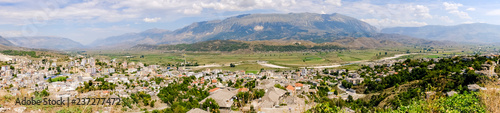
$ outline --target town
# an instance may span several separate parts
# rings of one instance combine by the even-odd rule
[[[91,57],[80,56],[60,58],[42,56],[42,60],[31,60],[25,57],[2,58],[5,65],[1,66],[0,86],[3,98],[7,95],[14,97],[48,97],[52,98],[107,97],[122,98],[121,107],[101,105],[102,112],[186,112],[191,113],[214,112],[228,113],[235,112],[305,112],[310,111],[326,100],[340,100],[352,103],[364,98],[383,99],[384,95],[373,95],[387,88],[425,78],[417,75],[411,76],[414,72],[423,74],[438,67],[443,69],[442,63],[453,63],[459,65],[452,68],[463,68],[459,70],[444,66],[449,76],[474,74],[474,77],[468,76],[460,83],[450,85],[446,83],[428,83],[433,88],[443,88],[438,90],[449,96],[465,91],[465,87],[472,91],[480,90],[485,88],[475,84],[478,80],[477,76],[484,76],[490,78],[498,78],[498,55],[468,56],[456,56],[448,58],[400,59],[391,59],[359,63],[363,67],[357,70],[313,68],[262,70],[256,74],[252,73],[247,73],[243,70],[239,71],[230,71],[210,68],[194,70],[189,67],[150,65],[139,62],[118,61],[114,59],[99,59]],[[2,104],[1,112],[11,110],[23,112],[28,107],[22,106],[14,106],[14,100]],[[361,109],[344,105],[342,110],[348,112],[355,112]],[[430,90],[425,94],[437,94]],[[381,106],[379,99],[376,106]],[[407,78],[400,78],[406,75],[410,76]]]

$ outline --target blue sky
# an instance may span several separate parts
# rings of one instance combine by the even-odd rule
[[[221,19],[241,14],[256,13],[298,13],[305,12],[327,14],[338,13],[357,18],[380,28],[401,26],[406,27],[430,25],[453,25],[471,23],[487,23],[500,25],[500,1],[492,0],[457,0],[453,1],[447,0],[70,0],[0,0],[0,36],[8,37],[27,36],[53,36],[69,38],[87,45],[97,39],[129,33],[139,32],[153,28],[173,30],[186,26],[194,22]]]

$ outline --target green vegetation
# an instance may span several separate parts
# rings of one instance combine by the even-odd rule
[[[134,104],[147,106],[151,104],[152,103],[154,103],[154,100],[151,99],[151,95],[144,93],[146,92],[140,91],[142,92],[132,93],[129,98],[133,101],[130,103]]]
[[[282,86],[279,84],[275,84],[274,87],[279,88],[285,90],[286,90],[284,86]]]
[[[337,113],[341,112],[341,108],[337,106],[333,105],[335,104],[323,103],[321,103],[317,105],[305,112],[308,113]]]
[[[5,51],[0,51],[2,53],[6,55],[21,56],[29,56],[35,58],[39,58],[39,57],[36,53],[35,51],[25,51],[9,50],[3,50]]]
[[[172,45],[160,46],[155,49],[168,50],[174,50],[193,51],[233,51],[241,49],[245,49],[249,48],[249,44],[241,42],[234,41],[220,40],[214,40],[212,41],[200,42],[192,44],[182,44]]]
[[[104,78],[96,78],[95,81],[84,81],[84,86],[78,86],[76,90],[81,93],[86,92],[98,90],[113,90],[118,85],[105,81],[104,82]]]
[[[207,89],[201,88],[197,88],[199,87],[195,86],[192,88],[188,88],[192,82],[197,79],[193,76],[189,77],[184,77],[180,80],[181,82],[176,81],[166,87],[163,87],[157,95],[162,101],[162,102],[166,103],[171,106],[161,111],[164,113],[177,113],[186,112],[191,109],[200,107],[198,102],[207,97],[208,97],[209,93],[208,93]],[[183,100],[187,100],[188,101],[183,101]],[[185,92],[183,93],[180,92]]]
[[[340,50],[345,49],[345,48],[335,45],[319,45],[310,47],[296,43],[295,45],[276,45],[256,44],[252,44],[244,42],[239,41],[225,40],[213,40],[209,41],[201,42],[190,44],[165,45],[158,46],[152,45],[139,45],[134,48],[143,48],[163,50],[169,50],[192,51],[226,51],[226,52],[246,49],[254,51],[275,51],[284,52],[295,51],[318,50]]]
[[[61,77],[57,77],[53,79],[50,77],[49,76],[48,82],[52,83],[53,82],[62,81],[66,81],[68,77],[67,76],[63,76]]]
[[[426,112],[442,112],[440,113],[449,112],[456,113],[460,112],[475,113],[481,113],[486,112],[485,108],[481,103],[479,99],[478,94],[477,92],[473,92],[469,93],[465,92],[464,94],[457,94],[450,97],[442,97],[438,99],[434,100],[426,101],[421,100],[415,101],[410,102],[411,104],[407,106],[403,106],[398,108],[397,110],[391,111],[390,112],[400,113],[411,112],[417,112],[421,113]]]
[[[324,88],[318,87],[319,92],[317,96],[312,97],[315,102],[328,105],[332,108],[336,106],[341,108],[346,107],[350,108],[358,112],[367,112],[372,111],[382,112],[388,110],[402,110],[394,112],[404,112],[408,111],[415,112],[429,112],[429,111],[421,111],[415,110],[424,103],[415,101],[425,99],[427,94],[424,92],[436,92],[435,97],[443,97],[428,104],[435,107],[421,106],[419,107],[429,107],[431,112],[449,112],[453,110],[461,112],[485,112],[484,107],[479,101],[476,93],[468,93],[465,87],[469,84],[481,84],[480,80],[490,80],[486,76],[477,74],[473,71],[468,69],[470,66],[476,70],[481,70],[481,65],[488,61],[495,61],[499,58],[489,58],[478,56],[473,56],[464,61],[462,57],[444,58],[439,60],[439,62],[434,62],[433,60],[425,61],[421,59],[408,59],[403,62],[395,63],[391,68],[384,65],[371,67],[365,66],[360,68],[369,72],[360,74],[364,77],[364,82],[356,86],[352,86],[343,80],[342,85],[356,89],[358,92],[370,95],[363,99],[353,100],[350,98],[346,100],[336,99],[328,99],[325,94],[320,93],[328,90]],[[374,72],[386,72],[389,70],[396,70],[397,74],[390,75],[386,77],[381,77],[381,81],[372,81],[371,77],[376,77]],[[444,93],[449,91],[455,91],[460,94],[452,97],[444,98]],[[368,73],[371,76],[363,76]],[[430,64],[434,67],[429,69]]]
[[[38,92],[40,91],[35,91],[34,94],[36,97],[45,97],[50,95],[50,93],[44,89],[45,90]]]
[[[258,74],[259,71],[253,70],[248,70],[250,71],[245,71],[245,73],[249,73]]]
[[[204,103],[202,105],[202,109],[205,110],[206,110],[212,113],[220,113],[219,106],[217,102],[213,99],[211,98],[207,98],[209,99],[206,99]],[[211,110],[206,109],[208,108]]]

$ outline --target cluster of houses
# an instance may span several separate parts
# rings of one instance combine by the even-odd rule
[[[193,76],[197,78],[191,85],[196,86],[210,82],[204,87],[215,86],[216,88],[209,90],[210,95],[206,98],[212,98],[218,103],[222,111],[231,112],[231,108],[234,104],[238,92],[249,92],[249,88],[237,88],[228,87],[228,81],[234,82],[239,79],[253,80],[257,80],[256,89],[262,89],[266,92],[263,97],[256,100],[252,100],[251,104],[256,108],[263,109],[267,109],[282,108],[283,105],[287,106],[300,105],[298,95],[305,94],[314,94],[318,91],[315,87],[320,86],[322,82],[332,87],[338,84],[342,79],[355,85],[361,84],[366,79],[362,76],[376,75],[370,78],[375,81],[380,81],[382,77],[393,75],[398,73],[394,71],[369,72],[364,69],[355,70],[337,69],[307,69],[305,68],[293,70],[263,70],[257,74],[251,73],[247,73],[243,70],[237,71],[230,71],[218,69],[205,69],[195,72],[188,69],[155,65],[148,65],[138,62],[119,62],[114,59],[111,60],[88,58],[80,56],[63,61],[59,59],[42,58],[50,60],[41,60],[37,61],[24,58],[17,58],[7,61],[8,65],[4,65],[0,67],[0,89],[9,90],[10,95],[27,95],[37,91],[48,90],[52,97],[87,97],[108,95],[124,97],[128,97],[131,93],[142,92],[151,95],[152,99],[160,100],[157,95],[162,87],[166,87],[177,78]],[[82,93],[78,92],[77,88],[83,86],[85,82],[92,81],[97,78],[104,78],[104,81],[118,85],[112,90],[99,90]],[[487,62],[481,66],[485,69],[475,72],[493,76],[498,76],[494,72],[494,67],[499,63],[498,62]],[[403,60],[384,60],[382,61],[372,62],[361,64],[373,68],[376,66],[384,65],[390,68],[397,62],[403,62]],[[331,76],[334,80],[328,80],[318,79],[314,76]],[[157,83],[151,80],[157,77],[166,78],[164,82]],[[63,81],[48,81],[60,77],[66,77],[67,79]],[[330,98],[335,98],[340,97],[332,92],[328,92]],[[189,112],[202,112],[203,110],[196,108]],[[140,81],[148,82],[148,86],[141,85]],[[434,60],[438,63],[439,59],[422,59],[426,61]],[[91,85],[98,86],[102,82],[95,82]],[[125,83],[135,86],[131,88],[124,85]],[[275,87],[276,83],[285,88]],[[346,90],[354,93],[355,96],[355,91],[351,89]],[[27,89],[26,93],[21,91],[21,89]],[[433,68],[435,65],[429,65],[428,68]],[[462,60],[470,59],[470,57],[466,57]],[[201,105],[206,99],[199,102]]]

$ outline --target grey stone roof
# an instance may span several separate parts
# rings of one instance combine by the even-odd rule
[[[230,106],[234,103],[233,102],[231,99],[235,96],[236,96],[236,93],[234,91],[230,91],[226,89],[222,89],[218,91],[217,91],[213,94],[209,96],[198,103],[202,104],[204,103],[206,99],[211,98],[215,100],[221,108],[222,107],[232,107]]]
[[[199,108],[195,108],[190,110],[186,113],[210,113],[207,111],[205,111]]]

